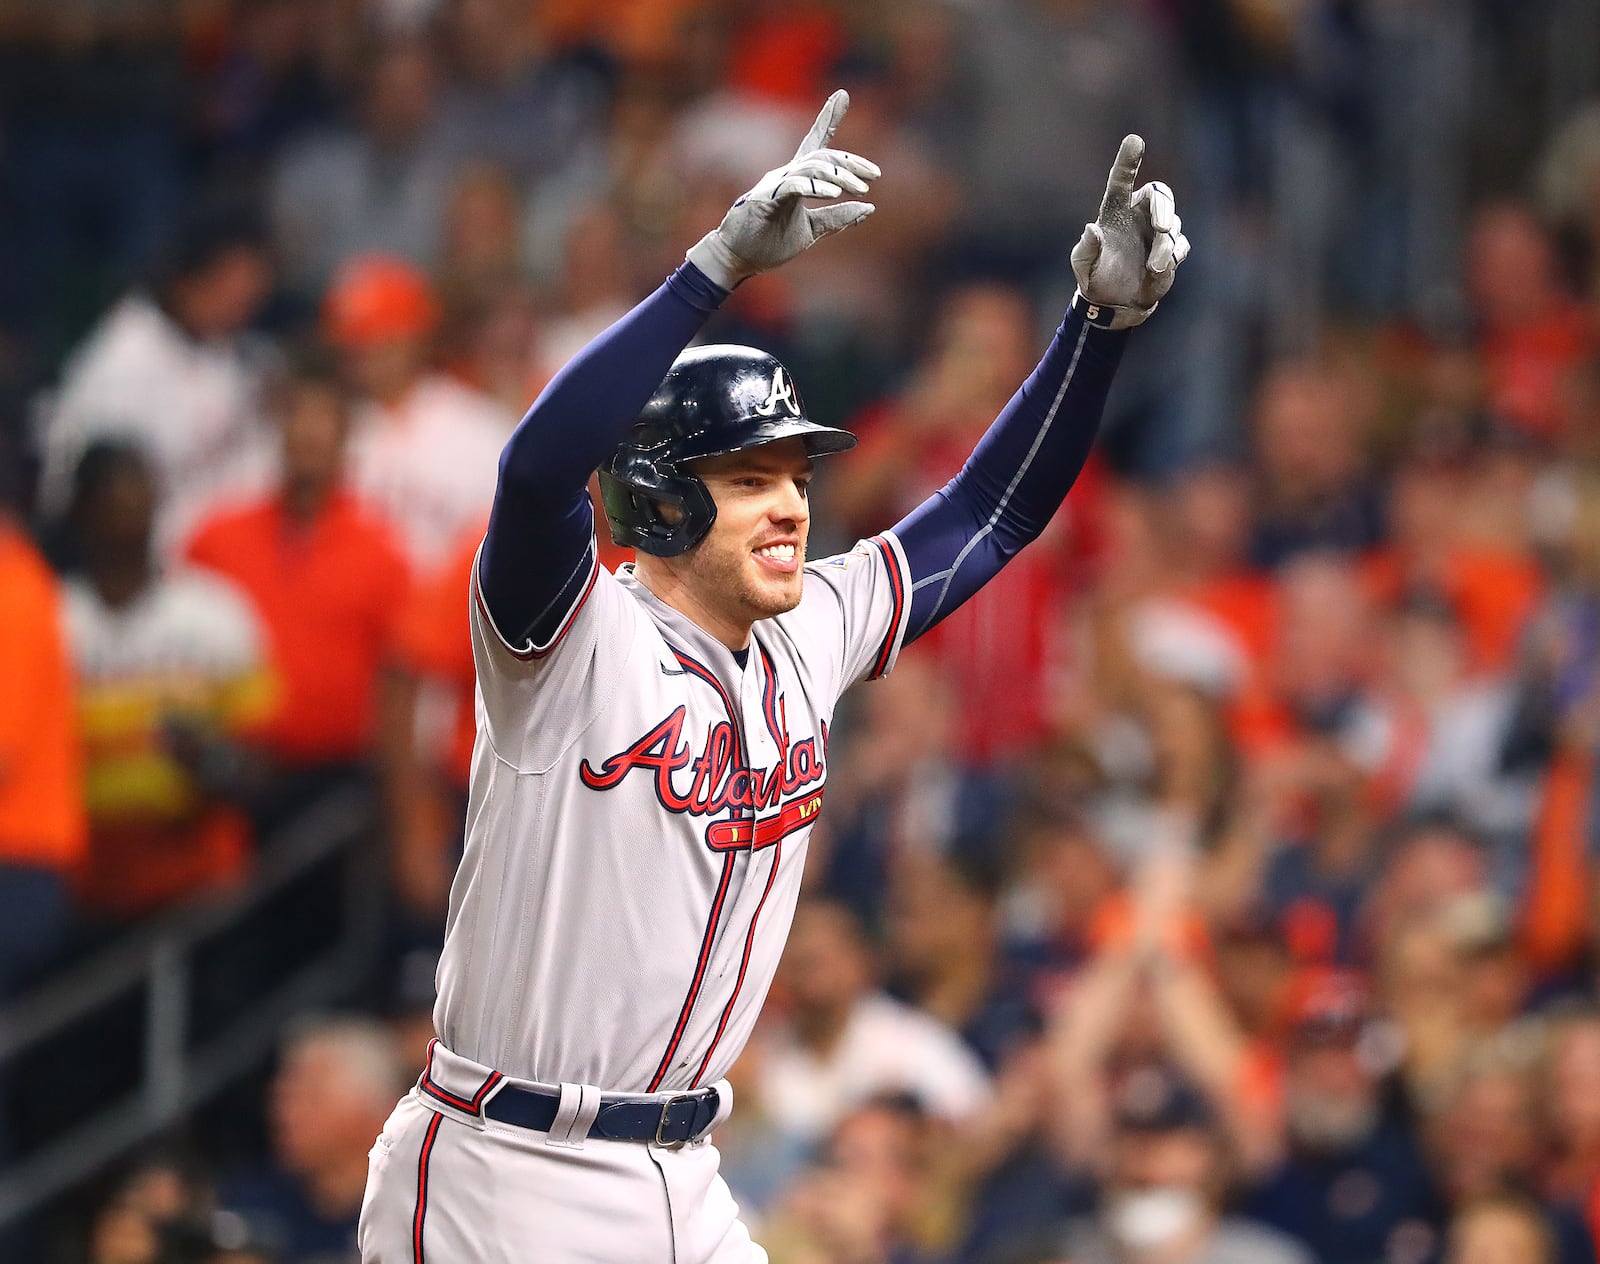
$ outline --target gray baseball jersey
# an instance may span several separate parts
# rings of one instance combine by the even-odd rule
[[[477,722],[464,855],[451,892],[434,1025],[447,1048],[507,1075],[546,1083],[581,1082],[616,1092],[686,1090],[722,1079],[747,1040],[778,964],[798,896],[809,834],[822,806],[827,779],[829,724],[845,688],[891,670],[905,632],[907,565],[897,538],[886,533],[842,555],[806,564],[803,599],[793,611],[755,624],[746,663],[642,586],[628,565],[609,575],[590,555],[588,587],[548,646],[511,646],[498,634],[475,584],[471,629],[478,681]]]

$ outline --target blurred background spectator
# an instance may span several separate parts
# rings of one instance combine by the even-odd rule
[[[1094,458],[1043,539],[835,718],[828,799],[781,978],[734,1078],[740,1105],[718,1138],[730,1183],[775,1260],[809,1264],[1580,1264],[1600,1223],[1600,9],[1590,0],[904,0],[865,6],[830,0],[15,0],[0,7],[0,1213],[4,1258],[142,1264],[348,1260],[368,1145],[420,1055],[476,734],[466,584],[506,436],[571,353],[648,291],[840,84],[854,96],[839,142],[883,165],[878,216],[838,245],[739,289],[705,332],[783,356],[814,415],[863,439],[814,485],[819,552],[883,529],[946,482],[1031,366],[1071,293],[1067,256],[1122,133],[1149,140],[1148,176],[1174,185],[1196,253],[1179,288],[1130,347]],[[47,1195],[29,1193],[63,1135],[79,1171]],[[117,1139],[99,1151],[66,1134],[68,1108]],[[298,955],[320,964],[282,986],[275,971]]]
[[[98,439],[121,439],[137,444],[152,462],[161,502],[155,540],[163,557],[171,557],[202,514],[225,496],[250,490],[265,475],[267,442],[261,400],[268,347],[251,338],[249,328],[273,285],[264,230],[246,218],[221,213],[197,216],[172,245],[172,260],[152,294],[136,290],[111,308],[67,361],[54,400],[43,400],[41,499],[46,513],[64,513],[73,475],[88,446]]]
[[[352,1257],[366,1176],[368,1153],[410,1075],[387,1029],[378,1021],[358,1016],[325,1016],[304,1021],[283,1041],[267,1104],[272,1151],[269,1159],[224,1176],[216,1187],[217,1204],[275,1242],[282,1264],[308,1264]]]
[[[254,732],[255,746],[273,762],[273,778],[257,805],[258,820],[267,826],[287,818],[339,779],[359,776],[378,748],[381,670],[390,653],[408,582],[406,563],[388,527],[348,490],[343,479],[350,410],[346,393],[336,380],[316,371],[300,371],[283,386],[280,403],[281,483],[269,496],[225,510],[202,522],[184,550],[188,561],[228,578],[248,596],[264,626],[268,655],[277,670],[278,693],[269,718]]]
[[[152,545],[158,498],[153,470],[138,448],[107,439],[90,447],[78,466],[70,514],[84,562],[83,574],[68,581],[65,597],[67,626],[77,677],[77,709],[84,748],[90,848],[76,876],[84,906],[96,916],[118,922],[139,917],[188,895],[241,880],[248,862],[252,838],[244,809],[253,775],[243,740],[269,714],[273,685],[259,618],[245,595],[224,580],[199,571],[158,569]]]
[[[86,835],[81,744],[73,706],[75,691],[59,584],[9,508],[0,503],[0,604],[6,612],[0,627],[5,652],[0,654],[1,690],[8,701],[0,725],[0,935],[0,998],[10,999],[64,944],[71,921],[68,883],[83,857]]]

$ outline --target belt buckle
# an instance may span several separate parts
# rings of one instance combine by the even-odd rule
[[[655,1132],[654,1141],[660,1147],[672,1150],[680,1149],[690,1141],[690,1136],[678,1141],[667,1141],[662,1134],[668,1123],[668,1112],[673,1104],[680,1102],[691,1102],[696,1100],[697,1094],[689,1093],[687,1094],[676,1094],[670,1097],[663,1103]]]

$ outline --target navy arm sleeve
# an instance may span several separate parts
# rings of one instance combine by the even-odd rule
[[[969,598],[1024,546],[1038,537],[1056,512],[1088,457],[1127,335],[1091,325],[1083,298],[1075,299],[1041,362],[991,425],[958,475],[893,528],[909,563],[912,598],[905,642],[922,635]]]
[[[590,475],[611,452],[672,365],[727,294],[686,262],[656,291],[591,342],[555,376],[528,411],[501,452],[496,493],[479,561],[479,588],[497,630],[513,645],[546,641],[583,590],[593,564],[594,522],[587,486]]]

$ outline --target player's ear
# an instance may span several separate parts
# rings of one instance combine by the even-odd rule
[[[663,501],[651,501],[656,512],[664,522],[671,526],[678,526],[684,519],[684,511],[681,505]]]

